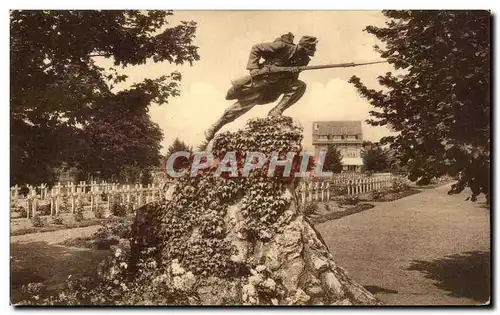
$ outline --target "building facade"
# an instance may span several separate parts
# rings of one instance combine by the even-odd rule
[[[363,141],[361,121],[317,121],[313,123],[313,128],[312,141],[315,148],[315,156],[319,156],[319,151],[326,151],[329,145],[333,145],[341,152],[342,156],[343,172],[361,172],[363,164],[361,156],[361,152]]]

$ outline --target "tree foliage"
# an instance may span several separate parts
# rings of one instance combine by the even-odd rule
[[[176,138],[172,144],[168,147],[167,154],[165,158],[165,161],[167,161],[169,157],[173,154],[177,152],[186,152],[193,153],[193,150],[191,146],[189,146],[184,142]],[[179,170],[188,166],[191,160],[185,157],[177,157],[172,166],[175,171]]]
[[[106,173],[111,173],[120,167],[157,164],[159,157],[158,153],[161,136],[158,126],[152,123],[147,114],[147,108],[151,103],[166,104],[169,98],[179,95],[180,74],[176,72],[156,78],[149,78],[131,85],[128,89],[117,92],[114,85],[127,80],[127,76],[119,72],[119,68],[144,64],[148,62],[192,63],[200,58],[193,43],[196,26],[194,22],[182,22],[178,25],[168,25],[168,19],[173,13],[169,11],[139,11],[135,10],[91,11],[32,11],[16,10],[10,12],[10,65],[11,183],[34,183],[51,180],[52,170],[62,162],[88,167],[88,172],[99,168]],[[99,58],[111,58],[114,66],[107,68],[99,66]]]
[[[342,164],[342,155],[335,145],[330,145],[327,147],[327,151],[325,156],[324,169],[326,171],[330,171],[334,173],[339,173],[341,172],[343,167]]]
[[[167,152],[167,158],[171,155],[176,152],[184,151],[187,152],[192,153],[193,151],[192,147],[188,145],[184,142],[182,141],[178,138],[176,138],[172,144],[168,147]]]
[[[362,152],[363,166],[365,171],[372,172],[383,172],[388,170],[390,161],[389,160],[389,156],[388,151],[377,143],[370,143],[363,146]]]
[[[385,27],[366,26],[366,31],[379,39],[385,46],[374,48],[395,67],[398,74],[389,72],[377,78],[384,89],[378,91],[367,87],[354,75],[350,81],[375,108],[370,114],[374,117],[368,122],[375,126],[391,125],[398,135],[384,138],[381,142],[390,144],[391,149],[397,152],[397,157],[410,171],[410,180],[427,180],[444,174],[455,175],[462,171],[465,179],[455,185],[451,193],[458,193],[468,186],[472,189],[473,201],[479,193],[489,193],[490,142],[490,13],[486,11],[383,11],[388,20]]]
[[[84,129],[84,137],[89,146],[87,150],[88,154],[82,163],[82,167],[90,173],[100,172],[102,178],[109,178],[115,174],[119,174],[124,167],[129,168],[145,169],[151,166],[160,166],[161,157],[160,152],[163,134],[159,126],[151,120],[147,111],[147,104],[139,104],[147,100],[139,99],[135,102],[127,102],[129,91],[119,93],[113,98],[108,99],[106,103],[96,104],[93,117],[86,125]]]

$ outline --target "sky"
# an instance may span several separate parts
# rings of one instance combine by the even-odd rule
[[[195,43],[199,48],[200,60],[191,66],[185,65],[179,66],[167,63],[150,63],[121,70],[129,76],[127,86],[147,78],[155,78],[176,70],[182,73],[181,96],[171,99],[167,105],[153,105],[150,109],[151,118],[162,128],[164,135],[162,154],[177,137],[195,148],[204,140],[203,132],[220,117],[224,110],[235,101],[225,101],[225,95],[230,86],[230,81],[248,73],[246,66],[250,49],[255,43],[270,42],[284,33],[291,32],[295,35],[295,43],[303,34],[318,37],[317,51],[309,65],[335,63],[358,62],[380,60],[379,55],[373,51],[373,45],[378,44],[377,38],[362,30],[368,25],[384,26],[385,19],[380,11],[176,11],[171,19],[171,25],[183,20],[195,20],[198,24]],[[382,137],[392,134],[387,127],[374,127],[367,125],[364,120],[370,118],[369,111],[374,108],[364,99],[360,97],[356,90],[348,81],[352,74],[360,77],[363,83],[372,88],[381,89],[376,80],[377,76],[393,70],[387,63],[366,66],[306,71],[299,76],[307,85],[306,94],[283,114],[292,117],[304,127],[304,137],[303,146],[305,150],[312,150],[312,122],[328,120],[362,120],[364,140],[377,141]],[[254,117],[264,117],[278,102],[265,105],[258,105],[240,118],[224,127],[221,131],[238,129],[244,127],[247,120]]]

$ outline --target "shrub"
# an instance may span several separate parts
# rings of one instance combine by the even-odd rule
[[[52,217],[52,223],[56,225],[63,225],[64,223],[63,218],[60,216],[54,216],[56,217]]]
[[[135,214],[135,210],[133,204],[131,203],[125,203],[124,205],[126,209],[127,213]]]
[[[435,179],[437,183],[447,183],[453,181],[453,178],[452,177],[448,175],[445,175],[440,177],[436,179]]]
[[[127,215],[127,210],[128,210],[126,205],[118,202],[114,202],[112,205],[111,210],[111,212],[114,216],[123,217]]]
[[[70,212],[70,206],[68,202],[68,198],[64,197],[63,197],[59,206],[59,213],[66,213]]]
[[[80,198],[77,202],[74,213],[73,212],[73,217],[76,222],[80,222],[83,221],[84,217],[83,213],[84,211],[83,203]]]
[[[355,195],[350,195],[352,196],[344,196],[337,201],[339,206],[350,205],[357,205],[359,202],[360,201],[359,196]]]
[[[95,218],[96,218],[100,219],[105,217],[105,209],[103,205],[101,204],[96,203],[95,206],[94,210],[94,214]]]
[[[81,212],[75,211],[73,215],[73,217],[75,221],[76,222],[80,222],[84,220],[84,217],[83,212]]]
[[[318,204],[315,202],[309,202],[305,204],[304,209],[304,215],[307,217],[309,217],[317,213],[318,211]]]
[[[360,201],[359,196],[355,195],[351,196],[347,196],[346,198],[346,201],[347,205],[357,205],[359,202]]]
[[[137,203],[137,199],[135,195],[132,195],[130,198],[130,203],[135,204]]]
[[[37,207],[37,211],[41,213],[41,215],[51,215],[51,205],[49,204],[44,204],[46,205],[41,205]]]
[[[45,220],[41,218],[39,214],[34,214],[36,215],[31,218],[31,222],[34,227],[43,227],[45,224]]]
[[[391,189],[392,192],[396,193],[408,190],[410,187],[406,181],[402,178],[397,177],[392,180],[392,184]]]
[[[42,283],[29,283],[27,284],[23,284],[20,289],[24,296],[27,296],[29,300],[34,301],[35,303],[40,300],[41,296],[40,296],[42,292],[46,289],[45,285]],[[31,304],[29,303],[25,303],[28,301],[23,301],[19,303],[22,304]]]
[[[112,245],[115,245],[119,243],[119,239],[110,235],[108,235],[106,231],[103,231],[99,230],[95,235],[94,244],[96,249],[110,249]]]
[[[115,245],[118,244],[120,239],[129,238],[131,231],[131,227],[130,223],[126,222],[113,222],[102,225],[99,229],[94,235],[94,243],[98,249],[109,249],[111,245]]]
[[[347,195],[348,192],[347,187],[348,186],[335,186],[333,190],[333,195],[336,196],[340,196]]]
[[[379,200],[383,198],[384,194],[382,191],[376,190],[371,192],[371,199],[374,200]]]
[[[18,209],[19,213],[20,213],[21,217],[27,217],[27,210],[22,206],[21,205]]]
[[[15,212],[19,213],[19,216],[22,217],[27,217],[27,213],[26,209],[22,206],[12,205],[11,208],[11,212]]]

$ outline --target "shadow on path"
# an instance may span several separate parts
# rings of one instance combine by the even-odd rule
[[[479,205],[480,208],[490,210],[490,204],[486,202],[480,202]]]
[[[374,285],[363,285],[363,287],[371,293],[374,294],[382,293],[391,294],[396,294],[399,292],[396,290],[389,289]]]
[[[430,261],[413,261],[408,269],[423,272],[426,278],[437,281],[436,286],[444,290],[448,291],[450,296],[455,297],[463,297],[472,299],[481,303],[487,302],[490,298],[490,252],[478,251],[472,251],[459,254],[453,255]]]

